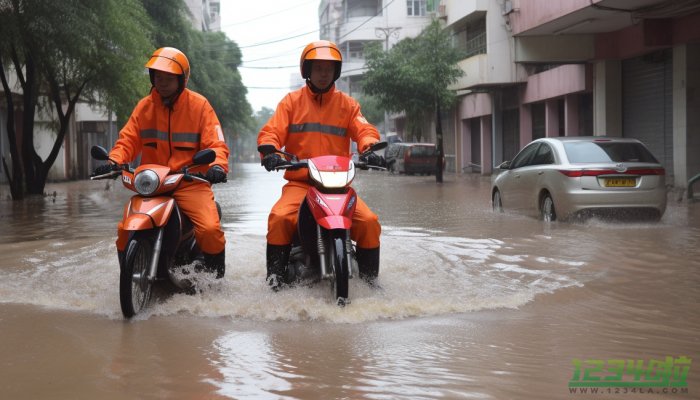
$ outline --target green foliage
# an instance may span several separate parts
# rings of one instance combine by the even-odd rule
[[[191,75],[189,87],[207,97],[214,108],[223,126],[228,130],[238,133],[247,132],[252,125],[251,115],[252,109],[246,98],[247,89],[243,84],[238,68],[242,61],[242,54],[237,44],[231,41],[222,32],[201,32],[193,31],[191,37],[193,45],[187,54],[191,64]]]
[[[376,125],[380,124],[384,122],[384,110],[381,106],[378,98],[367,94],[362,94],[354,97],[358,102],[360,104],[363,116],[372,124]]]
[[[364,92],[377,97],[380,107],[392,112],[405,112],[409,123],[414,127],[434,112],[438,101],[443,109],[448,108],[455,100],[455,94],[447,88],[464,72],[456,65],[462,56],[452,47],[449,34],[442,29],[436,19],[418,37],[403,39],[387,52],[382,51],[379,45],[365,47],[367,71],[363,78]]]

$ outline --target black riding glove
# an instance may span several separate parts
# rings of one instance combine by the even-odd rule
[[[264,166],[267,171],[272,171],[277,167],[286,164],[286,161],[282,159],[280,155],[276,153],[271,153],[266,155],[265,155],[261,161],[261,165]]]
[[[206,178],[209,182],[213,184],[218,183],[223,183],[227,182],[227,175],[224,170],[220,165],[213,165],[206,173]]]
[[[384,157],[373,152],[370,152],[360,155],[359,160],[373,166],[384,167],[386,166],[386,162],[384,158]]]
[[[93,176],[96,176],[105,175],[111,172],[119,169],[119,166],[116,165],[112,163],[106,163],[108,164],[101,165],[95,168],[94,173],[93,171]]]

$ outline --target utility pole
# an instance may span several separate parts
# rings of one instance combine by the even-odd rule
[[[399,35],[400,27],[375,27],[375,33],[378,38],[384,38],[385,42],[384,51],[389,51],[389,36],[393,36],[398,39]]]
[[[400,27],[376,27],[375,30],[375,35],[379,38],[383,37],[385,41],[384,49],[385,53],[389,51],[389,37],[393,36],[398,39],[399,35]],[[388,114],[385,110],[384,115],[384,134],[386,135],[388,132],[388,128],[389,124],[388,119]]]

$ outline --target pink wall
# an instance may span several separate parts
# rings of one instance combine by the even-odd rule
[[[686,17],[673,19],[642,20],[643,22],[634,26],[614,32],[597,34],[595,40],[595,59],[622,59],[635,57],[653,51],[669,47],[675,44],[700,41],[700,12]]]
[[[459,118],[464,119],[491,114],[492,111],[491,96],[485,93],[476,93],[464,96],[460,102],[459,109]]]
[[[579,64],[568,64],[529,77],[527,83],[523,96],[523,103],[530,103],[562,96],[573,93],[589,90],[591,89],[590,79],[587,79],[586,66]]]
[[[556,19],[573,12],[590,6],[590,0],[569,0],[565,1],[553,0],[513,0],[513,7],[520,11],[510,14],[510,20],[514,35]],[[596,3],[602,0],[595,0]]]

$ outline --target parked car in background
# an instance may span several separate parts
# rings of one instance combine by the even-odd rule
[[[392,173],[419,174],[426,174],[428,175],[435,174],[437,162],[437,150],[435,144],[429,143],[409,143],[397,142],[389,145],[386,149],[384,154],[387,164],[387,169]],[[444,159],[442,164],[444,170]]]
[[[510,161],[502,163],[492,177],[491,193],[493,210],[497,211],[514,210],[537,215],[545,221],[594,215],[643,217],[659,220],[666,210],[667,193],[665,185],[665,170],[644,144],[636,139],[594,136],[590,137],[558,137],[537,139],[526,146]]]

